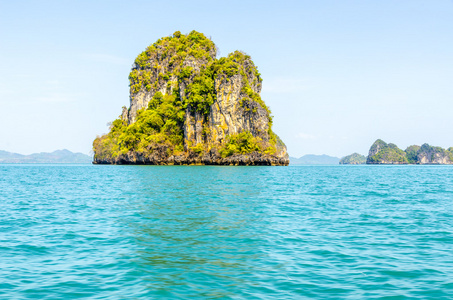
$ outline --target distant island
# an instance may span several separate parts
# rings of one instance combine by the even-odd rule
[[[340,158],[326,155],[317,155],[310,154],[302,156],[301,158],[289,157],[290,163],[290,165],[327,165],[338,164],[340,160]]]
[[[130,108],[123,107],[122,115],[112,123],[109,133],[96,138],[93,143],[94,164],[135,164],[180,165],[200,164],[209,165],[288,165],[289,159],[285,145],[272,129],[273,122],[270,109],[261,98],[262,78],[250,56],[241,51],[235,51],[225,57],[217,58],[217,46],[202,33],[193,31],[186,35],[177,31],[172,35],[159,39],[136,57],[129,76],[130,96]]]
[[[0,150],[0,164],[13,163],[21,164],[26,163],[34,164],[35,163],[57,163],[90,164],[92,163],[92,157],[88,155],[81,153],[74,153],[68,150],[65,149],[61,150],[57,150],[53,152],[49,153],[45,152],[38,153],[34,153],[29,155],[24,155]]]
[[[357,153],[353,153],[353,154],[347,156],[340,159],[339,164],[365,164],[367,158],[363,155]]]
[[[379,139],[374,142],[370,148],[368,155],[364,161],[365,156],[355,153],[345,157],[340,160],[340,164],[359,164],[357,163],[366,164],[418,164],[423,165],[427,164],[438,165],[446,165],[453,164],[453,147],[446,149],[439,147],[430,145],[426,143],[421,146],[417,145],[412,145],[406,148],[404,151],[396,145],[392,143],[387,143],[380,139]]]

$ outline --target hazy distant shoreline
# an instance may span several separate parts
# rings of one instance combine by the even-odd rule
[[[81,153],[74,153],[66,149],[61,150],[57,150],[52,152],[48,152],[34,153],[29,155],[25,155],[6,151],[0,150],[0,164],[46,164],[50,163],[71,164],[92,164],[92,157],[88,155]]]
[[[298,158],[292,157],[290,155],[290,164],[288,165],[338,165],[340,160],[340,158],[327,155],[323,154],[323,155],[308,154]]]

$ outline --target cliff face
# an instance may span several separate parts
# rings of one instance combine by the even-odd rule
[[[289,160],[284,143],[273,133],[271,112],[260,97],[262,80],[251,58],[238,50],[224,58],[216,59],[216,48],[213,42],[200,33],[194,31],[187,35],[176,32],[173,36],[160,39],[137,57],[130,74],[130,109],[124,107],[120,118],[114,121],[108,134],[98,138],[93,142],[94,163],[119,164],[211,164],[256,165],[287,165]]]
[[[453,153],[440,147],[431,146],[427,144],[423,144],[420,148],[417,153],[417,164],[453,164]]]

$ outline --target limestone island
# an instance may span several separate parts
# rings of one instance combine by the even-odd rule
[[[440,147],[432,146],[426,143],[421,146],[415,145],[409,146],[404,151],[400,149],[394,144],[390,143],[389,144],[378,138],[370,148],[368,155],[366,159],[366,164],[415,164],[448,165],[453,164],[453,147],[446,149]],[[342,159],[339,164],[351,164],[352,158],[357,155],[361,156],[360,160],[365,157],[356,153]]]
[[[235,51],[226,57],[216,58],[217,49],[214,43],[201,33],[193,31],[186,35],[177,31],[172,36],[161,38],[136,57],[129,76],[130,90],[130,108],[123,107],[122,113],[110,126],[110,132],[95,139],[93,143],[94,164],[141,164],[164,165],[288,165],[289,159],[285,145],[272,130],[272,118],[270,110],[261,98],[262,78],[251,58],[241,51]]]

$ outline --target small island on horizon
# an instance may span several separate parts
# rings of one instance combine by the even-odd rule
[[[357,153],[344,157],[340,160],[340,164],[390,164],[394,165],[397,164],[442,165],[448,165],[453,164],[453,147],[446,149],[439,147],[430,145],[426,143],[421,146],[417,145],[412,145],[406,148],[404,151],[396,145],[392,143],[387,143],[380,139],[378,139],[371,146],[367,157],[364,156]]]
[[[288,165],[289,159],[285,144],[272,130],[273,123],[270,110],[261,98],[262,78],[250,56],[240,51],[236,51],[225,57],[217,59],[217,48],[211,40],[201,33],[193,31],[186,35],[177,31],[173,35],[159,39],[136,58],[129,76],[130,86],[130,108],[123,107],[122,115],[112,122],[109,133],[98,137],[93,141],[94,164],[135,164],[180,165],[200,164],[209,165]]]
[[[339,164],[365,164],[366,162],[366,158],[365,156],[358,153],[353,153],[353,154],[346,156],[340,159]]]

